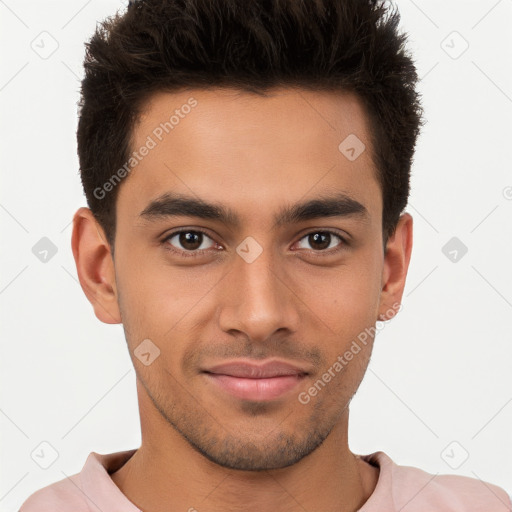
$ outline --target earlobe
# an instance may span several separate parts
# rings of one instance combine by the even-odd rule
[[[401,307],[401,301],[405,285],[412,250],[413,240],[413,218],[408,212],[401,215],[393,236],[389,237],[384,258],[384,265],[382,277],[382,287],[379,310],[379,320],[384,321],[393,318]]]
[[[96,317],[104,323],[113,324],[122,323],[117,298],[114,265],[110,249],[103,230],[89,208],[81,207],[75,214],[73,219],[72,248],[80,284],[89,301],[93,306]]]

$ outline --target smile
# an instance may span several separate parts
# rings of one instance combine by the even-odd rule
[[[203,372],[210,382],[225,392],[241,399],[257,401],[267,401],[281,397],[299,385],[308,373],[305,369],[295,366],[289,363],[274,361],[258,365],[251,363],[238,361],[215,366]]]

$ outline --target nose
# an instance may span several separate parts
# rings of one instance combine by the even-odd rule
[[[283,265],[278,265],[271,250],[264,250],[255,260],[250,263],[237,255],[231,270],[223,281],[222,296],[219,317],[220,328],[226,332],[234,331],[243,332],[252,342],[264,342],[271,337],[278,331],[295,332],[298,328],[300,317],[300,301],[293,291],[293,285],[288,277]]]

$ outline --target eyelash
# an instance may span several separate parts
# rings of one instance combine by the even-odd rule
[[[174,231],[165,237],[161,242],[164,247],[164,249],[184,257],[197,257],[201,256],[209,251],[209,249],[203,249],[191,251],[186,251],[178,250],[168,243],[168,241],[178,234],[191,232],[196,233],[201,233],[211,239],[207,232],[199,228],[195,228],[193,229],[182,229]],[[341,240],[342,244],[338,247],[333,249],[316,251],[312,251],[315,257],[321,257],[325,255],[331,255],[345,249],[349,245],[348,241],[337,232],[327,229],[317,229],[309,232],[302,236],[299,240],[300,240],[312,234],[317,233],[328,234],[333,235]]]

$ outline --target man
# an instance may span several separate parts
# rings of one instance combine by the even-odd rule
[[[399,310],[412,249],[412,217],[406,212],[412,156],[422,120],[414,63],[404,48],[405,37],[398,33],[399,12],[390,13],[381,2],[369,0],[187,0],[146,0],[132,3],[125,14],[106,20],[90,41],[86,58],[78,136],[81,176],[89,207],[75,212],[72,245],[80,283],[98,318],[105,323],[122,323],[136,373],[142,436],[141,448],[105,455],[91,453],[81,473],[35,492],[23,505],[20,512],[49,511],[320,511],[511,511],[512,503],[502,488],[467,477],[429,474],[419,469],[397,465],[385,452],[356,456],[348,448],[349,404],[363,378],[371,356],[376,320],[390,320]]]

